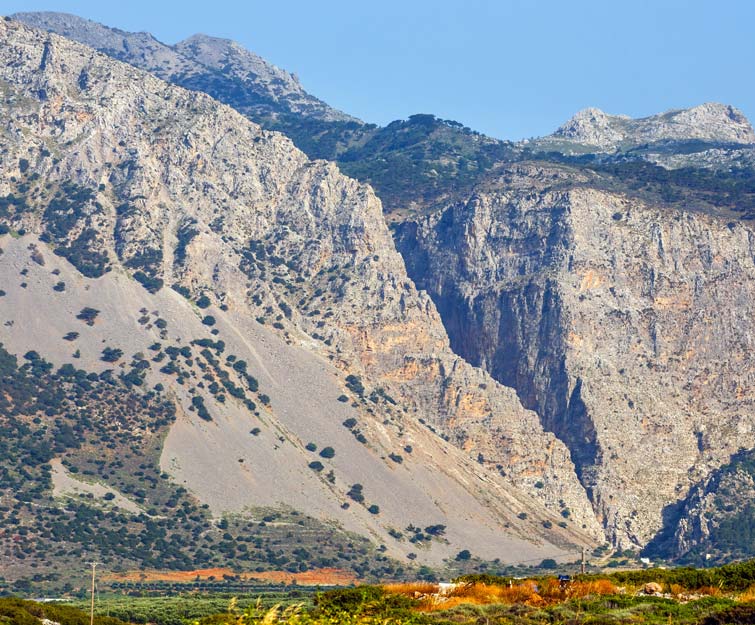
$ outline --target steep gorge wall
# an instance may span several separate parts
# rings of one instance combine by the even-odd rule
[[[623,547],[646,544],[661,527],[663,508],[684,497],[692,484],[723,463],[741,447],[752,447],[755,442],[752,428],[753,368],[747,359],[755,339],[753,315],[755,304],[755,240],[751,226],[710,215],[651,206],[589,187],[589,180],[567,179],[571,174],[556,168],[516,165],[465,202],[452,205],[418,222],[402,224],[395,234],[413,280],[432,295],[444,320],[454,350],[517,391],[524,405],[537,411],[544,426],[566,443],[597,516],[614,542]]]

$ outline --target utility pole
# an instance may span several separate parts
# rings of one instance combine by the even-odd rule
[[[95,575],[97,563],[93,561],[89,563],[92,568],[91,600],[90,621],[90,625],[94,625],[94,616],[95,594]]]
[[[586,549],[582,546],[581,553],[581,573],[584,575],[586,572]]]

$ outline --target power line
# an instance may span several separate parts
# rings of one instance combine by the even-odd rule
[[[92,566],[91,598],[90,621],[90,625],[94,625],[94,617],[95,595],[95,578],[96,568],[98,563],[94,561],[88,563]]]

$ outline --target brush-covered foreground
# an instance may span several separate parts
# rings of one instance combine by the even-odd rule
[[[310,594],[297,589],[272,595],[234,598],[191,595],[179,597],[109,597],[99,603],[97,623],[101,625],[118,625],[125,622],[165,625],[323,625],[327,624],[378,625],[469,625],[481,623],[507,625],[567,624],[571,625],[632,624],[722,625],[755,623],[755,561],[708,569],[654,569],[579,576],[564,584],[554,575],[518,579],[484,575],[466,575],[449,585],[423,582],[351,587]],[[0,602],[0,625],[38,625],[44,618],[63,625],[76,625],[88,622],[88,614],[71,606],[37,603],[14,598],[2,598]]]

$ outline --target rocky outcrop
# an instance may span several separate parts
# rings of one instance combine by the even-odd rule
[[[431,525],[430,513],[449,517],[448,541],[423,556],[430,561],[453,555],[468,539],[491,545],[502,559],[514,536],[518,548],[538,542],[549,547],[600,540],[600,532],[564,445],[542,427],[534,413],[523,408],[513,392],[453,354],[433,302],[410,281],[384,221],[380,203],[369,187],[343,176],[334,164],[309,160],[280,134],[267,132],[204,94],[184,90],[60,37],[7,20],[0,21],[0,83],[4,92],[1,175],[2,225],[45,244],[109,294],[109,332],[128,341],[127,318],[116,304],[137,299],[122,283],[130,275],[145,288],[144,296],[174,310],[178,325],[187,325],[187,302],[177,306],[169,285],[197,304],[203,294],[213,307],[211,318],[193,317],[193,328],[218,324],[223,339],[256,360],[276,394],[266,416],[283,441],[293,442],[298,452],[255,456],[272,481],[254,481],[224,449],[248,446],[248,414],[193,388],[225,418],[215,431],[201,425],[169,434],[167,467],[215,510],[243,510],[244,495],[235,484],[252,484],[261,501],[303,502],[309,511],[386,541],[390,527],[398,527],[413,500]],[[302,463],[304,427],[347,441],[355,461],[343,465],[344,477],[319,478],[318,495],[302,496],[296,472],[315,470]],[[346,497],[339,489],[347,479],[384,493],[381,518],[333,505]],[[20,350],[32,348],[22,341],[46,333],[47,321],[34,333],[5,329]],[[236,475],[226,490],[208,486],[207,475]],[[170,389],[191,413],[190,395],[177,384]],[[301,392],[317,393],[329,388],[327,398],[316,396],[304,407]],[[360,427],[341,425],[352,408]],[[396,455],[402,444],[411,447],[411,460]],[[147,349],[142,343],[122,346],[125,353]],[[344,386],[342,399],[332,388],[336,378]],[[18,265],[24,264],[23,246],[15,251]],[[29,303],[26,290],[11,295]],[[80,285],[81,304],[91,285]],[[177,333],[175,340],[185,343],[189,336]]]
[[[714,471],[694,486],[684,500],[666,511],[666,523],[664,530],[650,546],[648,551],[676,558],[694,564],[715,563],[747,558],[751,552],[752,537],[755,530],[755,456],[752,450],[742,450],[735,454],[729,463]]]
[[[545,148],[550,144],[567,142],[594,148],[599,151],[608,151],[666,140],[701,140],[711,142],[749,144],[755,143],[755,133],[750,123],[740,110],[729,105],[714,103],[707,103],[688,109],[675,110],[643,118],[635,119],[622,115],[609,115],[596,108],[588,108],[579,112],[551,135],[538,141]]]
[[[456,352],[506,385],[516,388],[524,406],[537,411],[545,428],[565,442],[597,515],[615,544],[625,547],[645,545],[661,527],[664,507],[684,498],[689,488],[741,448],[755,445],[752,415],[754,369],[747,362],[755,334],[755,233],[749,225],[703,213],[650,205],[639,200],[601,190],[590,174],[562,167],[524,164],[508,168],[464,202],[456,203],[420,220],[406,222],[397,229],[397,239],[411,277],[434,298]]]
[[[253,119],[258,120],[284,114],[295,114],[323,121],[359,121],[354,118],[334,109],[305,91],[295,75],[277,67],[233,41],[197,34],[172,46],[164,44],[148,33],[133,33],[110,27],[70,14],[55,12],[25,12],[13,14],[13,18],[36,28],[53,32],[72,40],[82,43],[117,59],[149,72],[161,79],[193,90],[209,92],[217,99],[233,106]]]

